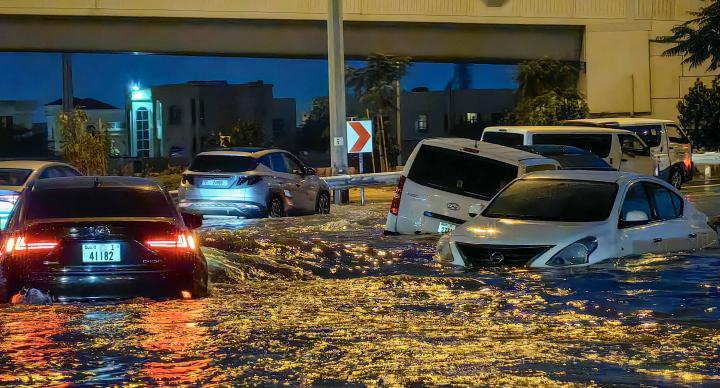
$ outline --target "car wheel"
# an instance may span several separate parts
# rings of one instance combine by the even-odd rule
[[[17,287],[14,283],[9,280],[4,281],[0,280],[0,295],[0,303],[6,303],[10,302],[13,296],[21,291],[21,288]]]
[[[284,209],[282,201],[279,196],[273,196],[270,201],[268,205],[268,218],[279,218],[284,216]]]
[[[202,266],[194,270],[188,283],[183,287],[181,287],[180,294],[184,291],[190,291],[192,299],[194,299],[206,297],[208,294],[208,274],[206,266]]]
[[[669,182],[672,185],[679,190],[682,188],[683,182],[683,177],[682,172],[681,170],[677,168],[673,168],[670,175]]]
[[[326,192],[321,192],[318,197],[316,208],[316,213],[321,214],[330,214],[330,197],[328,193]]]

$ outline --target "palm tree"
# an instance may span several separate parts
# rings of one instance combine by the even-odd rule
[[[516,79],[518,83],[518,92],[521,98],[532,98],[537,97],[549,91],[561,92],[577,88],[578,75],[579,73],[577,68],[573,66],[551,58],[544,58],[524,62],[519,65]]]
[[[384,169],[388,170],[388,160],[384,129],[383,115],[396,107],[396,84],[407,72],[411,64],[411,58],[404,56],[395,56],[376,53],[368,56],[366,66],[362,68],[347,67],[346,72],[346,84],[353,89],[355,95],[359,96],[361,102],[376,119],[379,138],[381,160],[384,160]]]
[[[689,12],[694,18],[672,29],[672,35],[657,38],[659,42],[676,44],[675,46],[665,51],[662,55],[669,56],[684,55],[683,64],[689,64],[691,69],[698,67],[709,60],[707,71],[714,71],[720,67],[720,1],[712,0],[712,3],[696,12]]]

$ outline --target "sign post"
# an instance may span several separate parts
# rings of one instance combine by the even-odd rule
[[[347,133],[348,154],[358,154],[359,162],[359,172],[360,174],[364,173],[364,153],[373,153],[373,135],[372,120],[366,120],[364,121],[348,121],[346,125]],[[364,206],[365,202],[365,198],[364,187],[360,187],[361,201],[361,205]]]

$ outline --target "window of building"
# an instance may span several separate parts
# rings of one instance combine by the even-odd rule
[[[195,99],[191,99],[190,101],[191,119],[191,123],[193,126],[196,125],[197,119],[196,104]]]
[[[177,106],[173,105],[169,107],[168,112],[169,119],[168,121],[170,125],[176,125],[181,124],[182,113],[181,109]]]
[[[477,124],[478,122],[478,113],[472,112],[467,112],[466,115],[465,120],[467,124]]]
[[[135,120],[136,127],[137,157],[149,157],[150,155],[149,111],[146,108],[142,107],[138,109],[137,108]]]
[[[0,116],[0,129],[13,129],[14,124],[13,121],[13,116]]]
[[[200,125],[203,126],[205,125],[205,106],[203,98],[199,99],[199,117]]]
[[[427,115],[418,115],[415,121],[415,129],[417,133],[426,133],[428,130],[428,119]]]
[[[285,123],[284,119],[280,118],[281,119],[273,119],[272,122],[272,129],[273,137],[275,138],[282,137],[284,134],[285,127]]]

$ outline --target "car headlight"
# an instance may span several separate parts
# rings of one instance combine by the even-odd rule
[[[557,253],[545,263],[546,265],[553,266],[564,266],[586,264],[589,262],[589,256],[597,249],[598,245],[596,237],[588,236],[569,245]]]

